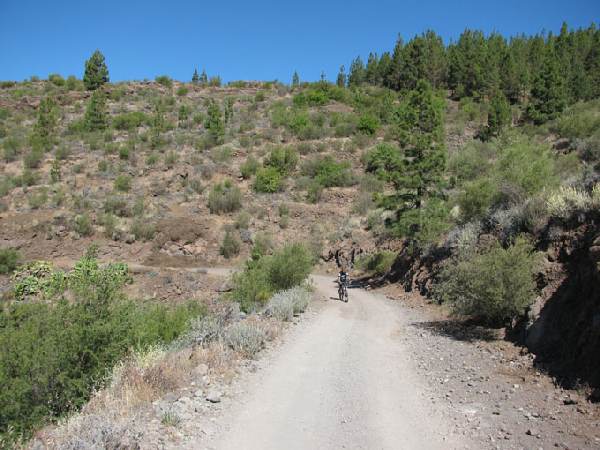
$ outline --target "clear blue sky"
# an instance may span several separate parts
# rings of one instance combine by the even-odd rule
[[[240,79],[289,81],[295,68],[303,80],[317,80],[323,69],[329,79],[334,79],[340,64],[347,64],[357,55],[367,56],[370,50],[382,51],[391,49],[399,32],[406,39],[429,28],[438,32],[446,41],[457,38],[466,27],[509,35],[521,32],[532,34],[542,30],[558,31],[563,20],[575,28],[600,22],[600,0],[507,0],[497,1],[475,0],[415,0],[381,1],[327,0],[284,1],[248,0],[186,1],[70,0],[62,1],[0,0],[0,80],[10,79],[21,80],[33,75],[45,77],[50,73],[82,76],[84,60],[98,47],[105,55],[112,81],[150,78],[164,73],[181,80],[189,80],[195,67],[206,68],[209,75],[220,74],[225,81]]]

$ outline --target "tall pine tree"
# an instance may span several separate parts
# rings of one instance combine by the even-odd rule
[[[109,81],[109,75],[103,54],[97,49],[85,63],[85,68],[83,80],[86,89],[91,90],[95,90],[97,89]]]
[[[337,76],[336,85],[339,87],[345,87],[346,83],[346,78],[345,69],[344,65],[342,65],[339,71]]]
[[[539,124],[555,118],[563,111],[567,103],[567,95],[565,82],[553,44],[549,44],[545,52],[544,59],[539,71],[535,76],[531,92],[530,102],[527,109],[527,114],[530,119]]]

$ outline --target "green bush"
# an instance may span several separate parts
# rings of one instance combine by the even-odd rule
[[[156,226],[145,219],[141,218],[137,218],[131,223],[130,231],[134,236],[138,240],[145,241],[149,241],[153,239],[155,235],[156,231]]]
[[[386,274],[390,269],[396,257],[396,253],[389,251],[382,251],[371,255],[366,255],[357,259],[356,266],[364,271],[372,272],[375,274],[380,276]]]
[[[298,153],[291,147],[275,147],[270,153],[264,161],[264,165],[267,167],[273,167],[279,171],[281,175],[285,176],[290,174],[295,168],[299,159]]]
[[[361,115],[358,121],[357,130],[361,133],[368,135],[374,135],[380,127],[380,123],[378,118],[372,114],[366,113]]]
[[[133,112],[128,112],[117,115],[112,119],[112,124],[115,129],[122,130],[133,130],[143,125],[151,125],[151,118],[146,114],[140,111],[131,111]]]
[[[167,88],[171,88],[173,84],[173,80],[168,76],[166,75],[163,75],[155,77],[155,81],[163,86]]]
[[[320,157],[306,161],[302,168],[302,174],[315,179],[324,187],[345,186],[350,186],[356,182],[355,178],[351,170],[349,162],[336,162],[332,156],[328,155],[324,157]]]
[[[186,86],[180,86],[176,91],[177,96],[182,97],[188,94],[189,90]]]
[[[538,264],[538,258],[530,242],[519,236],[513,245],[503,248],[497,241],[488,249],[479,250],[479,252],[467,251],[456,258],[447,262],[440,274],[438,281],[434,287],[434,295],[439,301],[451,304],[456,313],[473,316],[493,325],[504,325],[516,317],[522,315],[535,298],[536,286],[534,278]]]
[[[264,167],[257,171],[254,185],[254,189],[256,192],[269,193],[273,193],[281,191],[283,187],[282,178],[280,172],[276,168],[272,167]]]
[[[14,271],[17,266],[20,256],[17,250],[10,248],[0,248],[0,274],[6,274]]]
[[[27,169],[32,169],[39,168],[44,156],[43,151],[35,149],[33,149],[28,153],[26,154],[23,160],[24,167]]]
[[[240,251],[241,245],[240,241],[231,230],[227,230],[223,239],[222,243],[220,247],[220,254],[228,259],[238,255]]]
[[[258,161],[254,157],[248,156],[245,162],[241,164],[240,169],[241,174],[244,179],[248,179],[255,174],[258,169],[260,165]]]
[[[232,279],[234,287],[231,296],[235,301],[239,302],[242,309],[247,312],[255,310],[264,305],[275,292],[299,285],[306,280],[312,269],[314,262],[313,256],[303,244],[289,244],[270,256],[259,256],[254,260],[248,262],[244,270],[235,274]]]
[[[229,179],[213,186],[209,194],[208,202],[208,206],[211,213],[216,214],[235,212],[241,208],[242,194],[238,187],[233,185]]]
[[[124,192],[128,192],[131,188],[132,177],[128,175],[118,175],[115,180],[114,183],[114,188],[118,191]]]
[[[0,310],[0,386],[0,439],[11,427],[17,434],[24,433],[27,437],[29,432],[52,419],[74,412],[86,403],[94,390],[101,387],[108,371],[133,348],[146,348],[153,344],[171,342],[185,331],[191,319],[205,314],[205,307],[195,302],[188,302],[174,306],[164,304],[134,302],[123,298],[121,288],[128,279],[126,265],[114,263],[101,268],[94,257],[88,256],[77,262],[75,269],[69,273],[55,272],[52,279],[61,279],[60,288],[52,298],[53,302],[15,302]],[[61,299],[66,288],[73,293],[68,301]]]
[[[94,230],[91,219],[87,213],[76,216],[73,221],[73,230],[82,236],[91,236],[94,232]]]

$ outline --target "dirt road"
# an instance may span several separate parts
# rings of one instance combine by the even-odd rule
[[[274,354],[268,366],[247,385],[242,399],[222,416],[226,421],[214,442],[202,442],[210,448],[227,449],[407,449],[464,448],[463,443],[449,433],[450,427],[430,406],[421,387],[421,383],[402,344],[403,322],[402,312],[388,300],[360,289],[351,289],[349,304],[335,300],[336,286],[329,277],[313,276],[318,292],[329,298],[322,311],[312,320],[291,335]]]

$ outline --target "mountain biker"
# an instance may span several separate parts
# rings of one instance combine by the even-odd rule
[[[338,283],[339,287],[338,292],[341,301],[344,297],[346,302],[347,300],[347,293],[348,275],[345,266],[341,266],[339,274],[338,272]]]
[[[345,284],[347,283],[348,275],[345,266],[343,266],[340,268],[340,272],[338,274],[338,283],[341,283]]]

